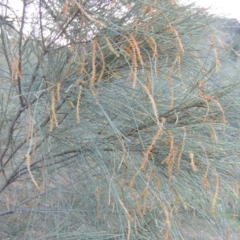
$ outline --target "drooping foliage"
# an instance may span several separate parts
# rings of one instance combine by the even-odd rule
[[[238,200],[239,142],[238,130],[239,118],[239,83],[237,65],[229,60],[228,54],[231,50],[221,39],[215,28],[215,18],[193,5],[186,5],[170,0],[131,1],[125,0],[80,1],[75,0],[57,1],[42,0],[30,2],[24,0],[22,15],[14,25],[1,21],[1,52],[4,57],[1,80],[1,183],[0,187],[2,232],[13,237],[32,239],[185,239],[191,231],[200,238],[196,222],[200,219],[209,224],[209,229],[223,238],[227,237],[229,225],[227,218]],[[11,13],[7,3],[1,5],[4,14]],[[14,230],[8,228],[10,222],[19,220]]]

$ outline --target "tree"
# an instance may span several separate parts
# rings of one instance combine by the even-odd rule
[[[221,41],[214,26],[215,18],[193,5],[185,5],[172,1],[159,0],[143,1],[120,0],[112,1],[85,1],[69,0],[63,1],[23,0],[22,16],[14,22],[15,29],[1,22],[1,48],[6,66],[1,82],[1,183],[0,190],[2,235],[20,238],[37,239],[184,239],[187,222],[192,222],[192,230],[199,234],[194,223],[202,217],[220,237],[226,237],[229,225],[226,220],[230,205],[234,206],[237,200],[239,161],[237,128],[239,121],[237,112],[239,108],[239,88],[238,71],[228,59],[227,48]],[[12,10],[7,3],[1,5],[4,13],[10,15]],[[11,221],[22,220],[12,228]]]

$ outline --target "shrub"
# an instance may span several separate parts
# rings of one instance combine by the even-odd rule
[[[209,229],[223,238],[227,236],[229,228],[229,205],[234,207],[238,199],[238,181],[239,159],[238,132],[239,90],[238,69],[228,60],[227,47],[216,33],[215,24],[216,18],[192,5],[183,5],[177,2],[161,0],[141,1],[44,1],[23,2],[23,11],[18,27],[2,20],[1,26],[2,52],[5,58],[6,69],[1,70],[6,73],[1,80],[1,194],[2,222],[13,223],[20,218],[27,222],[19,231],[18,238],[37,239],[183,239],[188,236],[185,229],[192,229],[200,238],[196,222],[200,219],[209,224]],[[4,223],[2,235],[14,236]],[[2,4],[2,10],[8,7]]]

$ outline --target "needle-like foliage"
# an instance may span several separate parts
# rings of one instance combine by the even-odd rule
[[[193,5],[185,5],[173,0],[117,0],[113,1],[77,0],[29,1],[23,0],[22,15],[17,17],[7,1],[1,4],[1,83],[0,128],[1,132],[0,167],[1,235],[13,239],[192,239],[190,234],[201,240],[207,234],[214,234],[221,239],[228,239],[231,227],[228,217],[237,214],[239,172],[239,72],[236,61],[232,62],[229,56],[231,49],[222,39],[216,28],[218,19]],[[5,21],[7,14],[14,17],[13,23]],[[208,226],[203,234],[199,221]]]

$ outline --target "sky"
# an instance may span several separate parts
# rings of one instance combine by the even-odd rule
[[[237,18],[240,22],[240,0],[181,0],[179,1],[186,2],[195,2],[198,6],[207,8],[210,7],[213,9],[209,12],[219,14],[224,16],[232,18]],[[9,0],[10,5],[15,6],[15,8],[21,9],[21,0]]]
[[[194,2],[199,6],[204,7],[210,7],[213,9],[209,12],[218,14],[231,18],[237,18],[240,22],[240,0],[189,0],[188,2]],[[187,1],[186,0],[183,2],[187,2]]]

